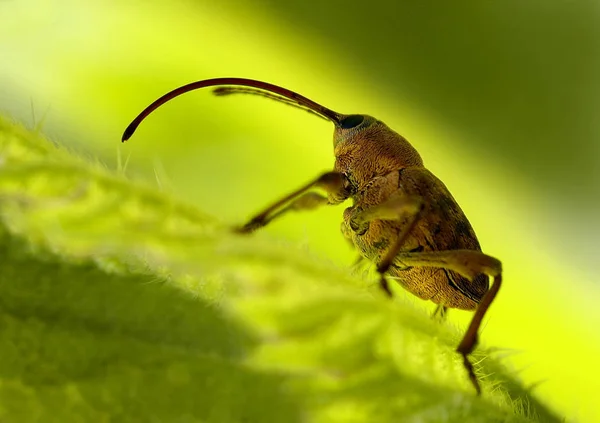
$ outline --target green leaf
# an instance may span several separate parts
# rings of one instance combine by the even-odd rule
[[[30,422],[120,421],[127,422],[397,422],[513,422],[562,421],[520,384],[513,371],[504,367],[500,355],[481,346],[473,355],[483,382],[483,397],[476,397],[455,348],[462,334],[458,328],[435,321],[406,300],[386,301],[372,282],[303,249],[260,234],[250,237],[233,236],[225,225],[166,194],[74,156],[21,127],[0,118],[0,376],[0,421]]]

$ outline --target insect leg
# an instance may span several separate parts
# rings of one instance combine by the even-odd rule
[[[455,350],[463,356],[463,363],[468,372],[471,381],[479,395],[481,391],[480,385],[474,372],[472,363],[468,360],[468,355],[473,351],[478,341],[478,332],[485,314],[499,291],[502,280],[502,269],[500,261],[479,251],[471,250],[450,250],[446,251],[420,252],[408,252],[399,254],[398,259],[403,263],[409,266],[414,266],[444,268],[455,271],[470,280],[481,273],[493,278],[493,283],[480,302],[462,340]]]
[[[400,252],[406,238],[417,222],[423,210],[423,203],[417,198],[398,196],[392,198],[381,204],[363,211],[354,216],[350,224],[360,230],[361,226],[370,221],[378,219],[383,220],[397,220],[408,217],[408,223],[404,225],[395,242],[378,265],[377,269],[380,274],[380,284],[383,290],[391,297],[391,292],[384,275],[395,260],[400,260],[405,266],[412,266],[444,268],[455,271],[472,281],[478,274],[485,274],[493,278],[493,284],[481,300],[469,325],[456,351],[463,356],[463,362],[472,383],[478,395],[482,392],[474,371],[473,366],[468,357],[478,343],[478,332],[484,316],[500,289],[502,278],[502,273],[500,261],[479,251],[471,250],[456,250],[425,252]]]
[[[326,204],[333,204],[331,198],[340,198],[343,196],[344,184],[344,176],[340,173],[331,171],[323,174],[314,180],[295,191],[285,196],[272,204],[256,215],[240,228],[235,228],[238,233],[249,233],[268,224],[274,219],[291,210],[310,210]],[[309,191],[316,188],[324,189],[329,195],[329,198],[319,194]]]
[[[441,321],[445,320],[446,316],[448,312],[448,307],[438,304],[432,314],[432,318],[437,319]]]
[[[398,220],[408,216],[408,223],[404,225],[395,242],[389,249],[384,257],[377,267],[377,270],[380,275],[380,286],[387,295],[391,297],[392,294],[387,281],[384,275],[387,271],[403,246],[407,236],[413,229],[419,218],[423,208],[423,203],[421,199],[417,197],[405,196],[391,196],[389,199],[382,203],[364,210],[354,215],[350,221],[350,225],[352,229],[358,232],[369,222],[375,220]]]

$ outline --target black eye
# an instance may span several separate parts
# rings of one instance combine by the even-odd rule
[[[360,115],[350,115],[346,117],[340,122],[341,128],[346,129],[350,129],[355,127],[361,124],[364,120],[364,116]]]

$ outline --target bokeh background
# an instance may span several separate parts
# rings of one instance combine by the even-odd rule
[[[249,97],[214,98],[208,91],[189,94],[160,109],[146,121],[128,144],[120,145],[122,130],[142,108],[170,89],[195,80],[223,76],[258,78],[287,87],[342,113],[366,113],[376,116],[407,137],[421,153],[427,166],[446,183],[471,220],[485,251],[503,260],[506,281],[482,335],[486,345],[507,349],[507,361],[540,396],[570,419],[587,422],[600,421],[596,398],[600,388],[600,326],[598,265],[600,218],[600,5],[597,1],[507,0],[502,2],[440,1],[252,1],[160,0],[150,1],[0,0],[0,111],[31,127],[37,127],[58,143],[113,169],[127,161],[127,175],[148,180],[227,222],[239,223],[270,201],[332,166],[332,126],[310,115],[264,99]],[[345,266],[355,257],[338,232],[343,207],[290,216],[268,228],[269,233],[305,244],[306,248]],[[470,314],[454,311],[452,318],[463,324]]]

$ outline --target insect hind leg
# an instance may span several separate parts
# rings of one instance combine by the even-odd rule
[[[414,266],[444,268],[458,273],[471,281],[481,273],[493,278],[493,282],[481,300],[461,341],[455,350],[463,356],[463,364],[478,395],[481,395],[481,388],[474,370],[473,366],[468,357],[472,353],[478,342],[478,332],[485,314],[496,297],[502,282],[502,267],[500,261],[479,251],[473,250],[445,250],[447,251],[413,252],[400,253],[398,256],[405,264]]]

